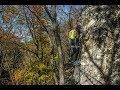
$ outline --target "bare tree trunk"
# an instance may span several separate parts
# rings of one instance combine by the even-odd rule
[[[52,68],[53,76],[55,83],[55,85],[58,85],[58,81],[56,73],[54,70],[54,62],[53,64],[54,56],[54,44],[51,39],[50,34],[48,38],[49,38],[50,45],[52,49],[51,54],[53,54],[53,56],[51,60],[50,58],[50,63]]]
[[[63,67],[64,58],[62,50],[62,48],[60,36],[60,30],[58,25],[57,18],[56,5],[53,5],[52,8],[52,16],[48,10],[48,9],[45,5],[45,10],[49,17],[52,22],[54,35],[57,47],[59,59],[59,83],[60,85],[64,85],[65,81],[64,83],[64,65]]]
[[[56,5],[52,6],[53,14],[53,27],[54,31],[55,39],[57,46],[58,53],[59,59],[59,76],[60,80],[59,84],[62,85],[64,85],[64,68],[63,64],[64,58],[63,56],[61,43],[60,36],[60,29],[58,27],[57,19],[56,10],[56,6],[54,6]]]

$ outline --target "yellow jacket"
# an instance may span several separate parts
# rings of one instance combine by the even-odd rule
[[[69,38],[71,39],[75,39],[76,37],[76,31],[77,30],[73,29],[69,32]]]

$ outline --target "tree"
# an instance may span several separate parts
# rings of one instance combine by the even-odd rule
[[[45,6],[44,5],[45,9],[45,10],[49,17],[51,21],[52,22],[54,35],[57,47],[59,58],[59,76],[60,80],[59,83],[60,85],[64,85],[65,81],[64,80],[64,65],[63,67],[64,63],[63,65],[64,60],[64,56],[63,55],[61,43],[60,34],[59,28],[58,24],[57,19],[56,6],[55,5],[51,6],[52,8],[52,13],[51,15],[47,7]]]

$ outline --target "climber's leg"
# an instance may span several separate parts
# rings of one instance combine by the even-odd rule
[[[73,56],[75,53],[75,40],[72,40],[71,38],[70,47],[71,45],[70,50],[71,48],[70,52],[70,56],[69,61],[71,61]]]
[[[78,60],[79,56],[79,48],[80,47],[76,48],[75,60]]]
[[[79,65],[80,64],[79,59],[79,47],[77,47],[76,50],[75,58],[74,65]]]
[[[71,47],[71,53],[69,61],[71,62],[75,60],[73,60],[74,58],[73,57],[76,52],[75,46],[73,47]]]

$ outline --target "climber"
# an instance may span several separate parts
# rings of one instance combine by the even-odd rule
[[[75,28],[75,27],[71,29],[69,33],[70,42],[71,48],[71,50],[69,62],[74,62],[79,59],[78,57],[79,53],[80,45],[79,41],[80,33],[79,29],[77,29],[78,27]],[[75,54],[75,59],[73,61],[73,58],[72,58]]]
[[[72,28],[69,32],[69,36],[70,40],[71,52],[70,57],[71,59],[76,52],[75,44],[76,42],[76,37],[77,33],[75,29],[76,28]],[[71,62],[70,58],[69,61]]]
[[[81,26],[78,20],[76,24],[77,25],[76,28],[74,28],[69,32],[70,44],[71,44],[71,55],[70,55],[70,59],[69,60],[71,63],[72,61],[75,62],[77,64],[80,58],[81,58],[81,51],[82,51],[82,43],[84,39],[83,39],[87,33],[87,32],[84,31],[81,29]],[[72,58],[75,53],[75,58],[74,61],[73,60]],[[87,40],[89,40],[87,39]],[[80,55],[80,56],[79,56]],[[72,60],[71,59],[72,59]],[[75,62],[76,61],[76,62]]]
[[[77,24],[76,29],[77,34],[76,41],[76,51],[75,60],[76,62],[74,63],[78,64],[79,62],[80,57],[79,56],[81,55],[82,47],[82,40],[81,39],[83,35],[82,36],[83,32],[84,31],[82,31],[80,23],[77,21],[76,26]]]

